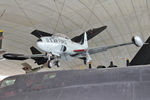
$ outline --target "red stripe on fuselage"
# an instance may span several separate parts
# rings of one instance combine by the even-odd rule
[[[77,50],[72,50],[75,52],[83,52],[84,50],[85,49],[81,49]]]

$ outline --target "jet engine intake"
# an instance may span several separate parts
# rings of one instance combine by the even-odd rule
[[[63,52],[65,52],[67,50],[66,46],[62,45],[61,50]]]

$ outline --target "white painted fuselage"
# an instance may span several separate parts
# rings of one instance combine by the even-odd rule
[[[77,43],[71,41],[70,39],[57,36],[52,36],[50,37],[41,37],[40,40],[37,41],[37,45],[39,49],[40,48],[42,51],[50,53],[57,56],[61,56],[63,54],[73,55],[78,53],[81,52],[85,52],[83,51],[87,50],[88,47],[85,46],[81,44]]]

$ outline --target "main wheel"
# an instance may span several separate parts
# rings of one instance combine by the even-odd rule
[[[58,67],[60,67],[60,63],[59,60],[55,61],[54,64]]]
[[[61,62],[57,61],[56,66],[59,67],[60,67],[60,63]]]
[[[51,61],[48,61],[48,68],[51,68],[52,66],[52,65]]]

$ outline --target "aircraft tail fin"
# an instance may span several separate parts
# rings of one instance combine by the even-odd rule
[[[82,45],[86,48],[88,48],[88,42],[87,37],[87,33],[85,31],[84,36],[84,40]]]
[[[150,37],[149,37],[140,49],[132,60],[129,64],[129,66],[136,65],[143,65],[150,64],[150,51],[149,53],[150,49]]]
[[[34,54],[43,54],[41,52],[34,47],[32,46],[30,49],[33,55]]]

